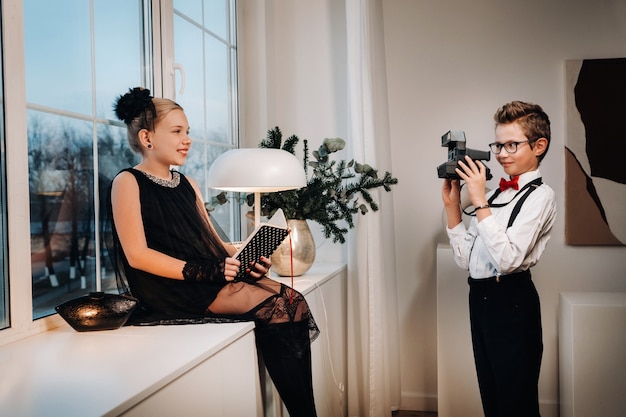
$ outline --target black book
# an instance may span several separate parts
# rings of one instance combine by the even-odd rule
[[[261,257],[269,258],[288,235],[289,231],[283,211],[279,208],[274,215],[266,222],[260,224],[241,245],[233,257],[237,259],[241,262],[240,270],[236,279],[241,279],[245,278],[245,270],[249,267],[252,262],[258,262]]]

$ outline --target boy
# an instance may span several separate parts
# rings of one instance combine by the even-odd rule
[[[465,183],[475,216],[466,230],[461,221],[459,180],[444,179],[442,193],[447,219],[447,230],[456,263],[468,271],[470,316],[473,349],[482,403],[486,417],[539,417],[538,383],[543,347],[539,297],[531,278],[530,268],[537,263],[549,239],[556,213],[554,190],[542,182],[539,167],[548,150],[550,142],[550,120],[539,105],[518,101],[514,101],[501,107],[495,114],[495,141],[489,147],[511,180],[501,180],[500,188],[485,195],[486,167],[480,162],[466,157],[455,171]]]

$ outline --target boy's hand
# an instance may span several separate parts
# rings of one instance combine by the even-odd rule
[[[443,201],[446,208],[451,207],[458,207],[460,204],[460,187],[459,180],[446,178],[443,183],[442,194]]]
[[[457,179],[452,179],[446,178],[443,183],[442,194],[447,220],[448,227],[452,229],[462,221],[460,203],[460,181]]]
[[[459,166],[462,168],[456,168],[456,171],[460,178],[464,180],[468,191],[468,195],[473,206],[478,207],[487,204],[485,189],[486,187],[486,168],[480,160],[474,161],[467,155],[465,157],[465,161],[459,161]]]

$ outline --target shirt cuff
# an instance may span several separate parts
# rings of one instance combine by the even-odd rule
[[[451,239],[455,237],[463,237],[466,233],[467,232],[463,223],[464,222],[460,222],[459,224],[452,228],[451,229],[446,226],[446,231],[447,233],[449,238]]]

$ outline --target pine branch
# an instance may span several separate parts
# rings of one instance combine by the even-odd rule
[[[303,139],[303,166],[307,180],[307,185],[300,189],[273,193],[261,194],[261,213],[266,216],[271,216],[278,208],[282,208],[288,219],[310,220],[321,224],[325,238],[332,238],[334,242],[345,243],[345,234],[354,226],[354,216],[358,213],[365,215],[369,210],[378,211],[379,207],[369,191],[382,186],[386,192],[391,191],[391,187],[399,181],[386,171],[383,178],[379,178],[377,170],[368,164],[360,164],[355,161],[335,160],[330,159],[330,154],[344,149],[346,142],[339,138],[326,138],[318,149],[311,153],[316,160],[310,160],[308,141]],[[295,155],[296,147],[300,140],[295,134],[283,141],[279,126],[267,132],[267,138],[260,142],[259,147],[281,149],[285,150]],[[247,199],[248,205],[253,206],[253,198],[249,195]],[[309,167],[313,172],[309,178]],[[342,222],[346,227],[338,225]]]
[[[282,133],[278,126],[271,130],[268,130],[266,139],[262,140],[259,145],[259,147],[264,148],[269,148],[280,149],[282,140]]]
[[[295,135],[293,135],[286,139],[282,147],[283,150],[290,152],[290,153],[295,155],[295,148],[299,141],[299,138]]]

